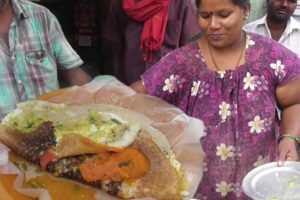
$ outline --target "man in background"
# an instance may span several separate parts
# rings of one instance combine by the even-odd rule
[[[146,69],[152,66],[163,56],[169,52],[189,42],[200,32],[196,10],[192,4],[192,0],[111,0],[106,20],[102,28],[103,36],[106,39],[114,43],[114,47],[112,52],[113,56],[113,74],[121,81],[127,84],[130,84],[140,79],[140,75],[144,73]]]
[[[0,0],[0,120],[9,112],[13,110],[18,102],[34,99],[38,96],[59,89],[58,74],[58,68],[63,76],[71,85],[83,85],[91,80],[90,76],[78,67],[84,63],[69,44],[65,38],[58,21],[54,15],[46,8],[26,0]]]
[[[300,57],[300,23],[293,18],[292,16],[296,8],[297,4],[297,0],[266,0],[267,14],[263,17],[244,26],[247,31],[263,35],[273,39],[277,41],[286,47],[294,52]]]

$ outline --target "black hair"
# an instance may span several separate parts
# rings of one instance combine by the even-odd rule
[[[243,8],[247,7],[250,8],[250,1],[248,0],[232,0],[233,3],[238,6]],[[196,0],[197,9],[198,7],[199,9],[200,3],[201,5],[201,0]]]

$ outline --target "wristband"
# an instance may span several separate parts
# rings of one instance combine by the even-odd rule
[[[293,140],[297,143],[297,149],[298,149],[300,145],[300,141],[298,137],[294,135],[288,134],[283,134],[285,135],[281,135],[278,140],[278,143],[280,143],[280,141],[284,138],[289,138]]]

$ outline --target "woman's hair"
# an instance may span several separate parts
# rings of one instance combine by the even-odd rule
[[[247,7],[250,8],[250,1],[248,0],[231,0],[234,4],[238,6],[243,8]],[[196,0],[196,3],[198,9],[201,3],[201,0]]]

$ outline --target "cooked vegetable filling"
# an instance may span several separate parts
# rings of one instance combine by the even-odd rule
[[[125,131],[129,129],[128,124],[126,123],[122,123],[118,120],[106,114],[99,112],[93,111],[89,111],[88,116],[84,119],[77,120],[73,118],[74,119],[63,123],[58,122],[55,126],[56,131],[55,133],[57,140],[61,139],[63,135],[71,133],[75,133],[89,138],[99,143],[105,144],[117,140],[122,137]]]

